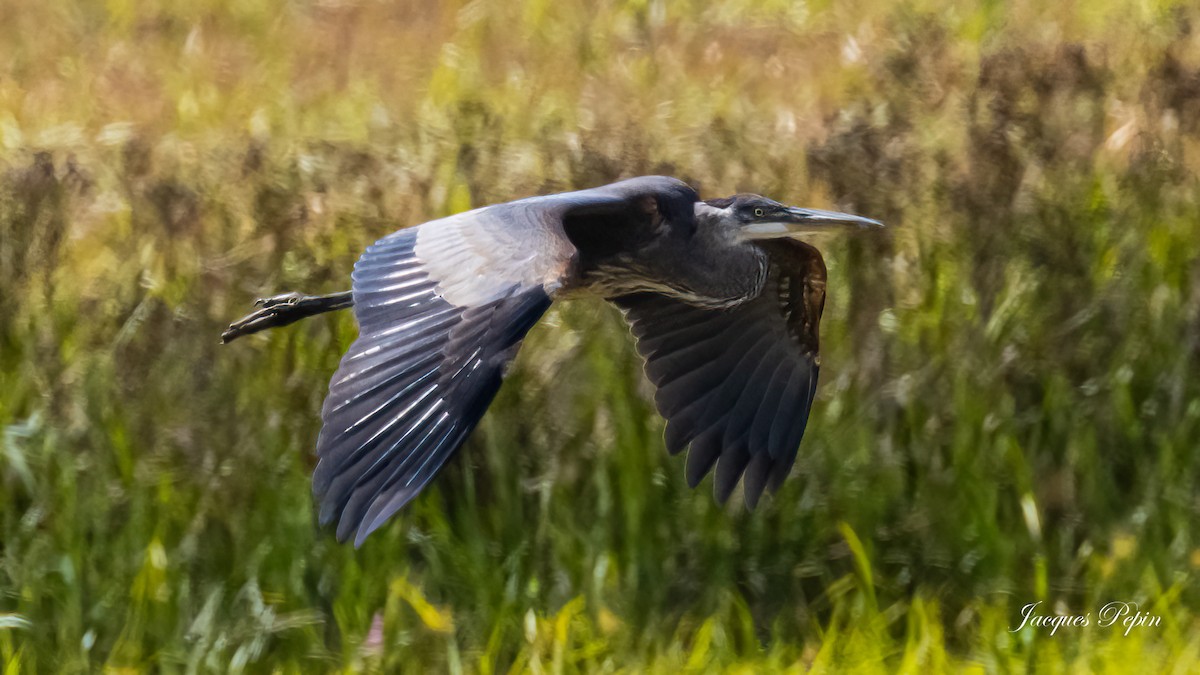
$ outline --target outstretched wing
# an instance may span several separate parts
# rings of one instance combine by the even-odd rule
[[[645,373],[656,388],[655,404],[667,422],[666,443],[672,455],[690,446],[686,466],[687,483],[694,488],[716,463],[714,490],[717,499],[724,503],[743,474],[746,503],[753,509],[765,486],[775,491],[793,466],[816,391],[819,367],[818,326],[824,303],[826,270],[818,250],[796,240],[777,240],[764,245],[770,257],[767,278],[760,296],[725,310],[701,309],[662,295],[647,292],[620,297],[614,301],[625,313],[645,362]]]
[[[645,217],[641,199],[661,188],[679,189],[672,179],[635,179],[603,188],[523,200],[476,210],[394,233],[368,248],[354,268],[352,291],[360,334],[340,363],[323,408],[314,485],[323,525],[336,520],[339,541],[355,533],[356,546],[424,488],[474,429],[499,388],[505,371],[527,332],[550,305],[553,295],[569,274],[576,250],[564,232],[564,220],[592,215]]]

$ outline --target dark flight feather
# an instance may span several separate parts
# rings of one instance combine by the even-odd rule
[[[669,451],[677,452],[690,444],[686,467],[687,482],[694,487],[715,464],[714,494],[724,502],[742,477],[747,504],[753,509],[764,489],[776,490],[791,469],[809,417],[819,370],[819,322],[824,302],[825,268],[817,249],[795,240],[781,240],[764,245],[770,259],[767,280],[759,296],[728,309],[702,309],[654,292],[631,294],[613,300],[625,313],[645,362],[646,375],[656,387],[655,404],[667,422],[666,440]]]
[[[551,303],[543,288],[513,289],[482,307],[457,307],[437,296],[435,282],[425,277],[413,253],[417,230],[400,231],[370,248],[357,265],[354,276],[355,307],[361,333],[341,362],[323,408],[324,427],[318,440],[319,461],[314,477],[314,491],[321,503],[320,522],[338,521],[337,536],[343,541],[355,533],[356,545],[421,491],[475,427],[501,384],[502,373],[522,338]],[[409,284],[396,289],[396,274],[408,271]]]

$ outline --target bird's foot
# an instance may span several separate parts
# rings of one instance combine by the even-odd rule
[[[233,323],[222,333],[221,340],[223,344],[242,336],[251,334],[270,328],[287,325],[306,317],[320,313],[349,307],[353,305],[352,293],[348,291],[322,296],[314,296],[296,292],[291,292],[255,300],[254,306],[260,308]]]
[[[289,292],[265,298],[259,298],[254,301],[254,307],[269,308],[285,304],[296,304],[304,299],[313,297],[297,292]]]

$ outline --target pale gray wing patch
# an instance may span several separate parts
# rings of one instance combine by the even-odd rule
[[[563,233],[558,214],[551,210],[523,207],[521,201],[471,211],[428,223],[419,228],[415,250],[416,258],[421,261],[430,277],[437,280],[438,295],[457,306],[479,306],[497,299],[502,290],[510,286],[540,287],[552,294],[561,282],[575,253],[574,248]]]
[[[511,285],[523,288],[539,286],[552,296],[558,290],[578,253],[564,231],[563,218],[598,213],[625,214],[638,212],[643,200],[686,203],[688,217],[692,217],[692,205],[699,199],[693,189],[677,179],[661,176],[644,176],[596,188],[531,198],[485,207],[421,225],[416,245],[416,258],[423,263],[430,277],[437,280],[438,294],[449,302],[461,306],[481,305],[497,299],[498,289]]]

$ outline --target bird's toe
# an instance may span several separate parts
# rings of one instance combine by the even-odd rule
[[[289,305],[296,304],[302,299],[308,296],[298,292],[289,292],[265,298],[260,298],[255,301],[255,306],[261,307],[265,309],[281,305]]]

